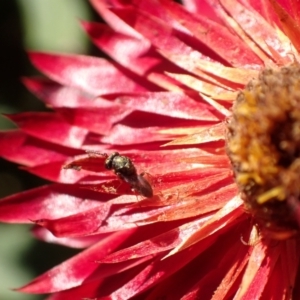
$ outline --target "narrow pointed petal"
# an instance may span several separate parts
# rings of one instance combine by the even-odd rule
[[[160,282],[165,278],[169,276],[178,270],[179,270],[189,262],[199,255],[211,245],[214,241],[215,236],[207,239],[193,248],[186,252],[179,253],[162,261],[159,259],[150,264],[145,268],[131,280],[129,281],[110,295],[111,297],[115,297],[116,299],[120,299],[126,295],[126,297],[132,297],[137,294]]]
[[[125,126],[121,124],[118,124],[113,127],[108,136],[104,136],[99,140],[103,143],[107,143],[115,145],[131,145],[135,144],[148,143],[160,141],[164,141],[172,139],[172,135],[160,133],[163,128],[159,127],[137,128]]]
[[[173,71],[179,70],[177,68],[166,60],[162,62],[162,58],[153,48],[150,42],[145,39],[138,38],[119,33],[113,30],[106,25],[102,24],[82,22],[82,25],[98,47],[121,65],[135,73],[146,78],[151,82],[164,89],[174,91],[181,90],[177,82],[164,74],[166,69]]]
[[[168,55],[168,58],[178,64],[183,68],[191,72],[200,77],[202,77],[202,71],[207,72],[221,78],[224,81],[215,81],[214,83],[222,87],[226,87],[227,84],[229,89],[233,85],[225,82],[230,81],[234,83],[239,84],[245,85],[252,79],[257,78],[259,71],[257,70],[253,70],[239,69],[225,66],[219,63],[215,62],[206,61],[202,59],[194,59],[193,57],[180,55]]]
[[[47,272],[18,290],[27,293],[51,293],[49,300],[91,299],[95,300],[156,299],[247,300],[258,299],[289,300],[300,295],[299,281],[300,251],[299,237],[284,233],[274,237],[291,239],[275,241],[261,230],[260,222],[244,203],[245,194],[239,192],[232,169],[237,167],[229,155],[227,119],[233,116],[232,106],[245,87],[251,89],[253,81],[261,77],[264,69],[289,69],[289,64],[298,65],[300,5],[296,0],[182,0],[182,5],[173,0],[89,0],[107,24],[85,21],[80,23],[95,45],[110,58],[100,58],[82,55],[30,52],[31,63],[50,79],[37,78],[23,80],[24,84],[50,108],[47,112],[14,114],[8,117],[20,128],[0,133],[0,156],[19,164],[23,170],[53,183],[8,197],[0,201],[0,220],[9,223],[29,223],[33,225],[32,234],[37,238],[47,242],[85,250]],[[292,211],[298,211],[296,200],[286,201],[293,218],[298,218]]]
[[[79,148],[84,142],[88,134],[88,130],[77,126],[73,126],[69,124],[60,116],[56,114],[50,113],[23,113],[15,115],[9,115],[9,118],[13,121],[27,134],[45,141],[64,146],[74,148]]]
[[[298,38],[300,33],[299,24],[296,23],[291,17],[288,13],[288,12],[284,10],[280,4],[276,1],[272,0],[270,0],[270,2],[274,9],[277,13],[280,18],[281,24],[285,32],[290,39],[291,41],[298,51],[300,50],[300,43]]]
[[[96,97],[83,92],[76,88],[72,87],[63,86],[55,82],[48,79],[40,78],[23,78],[23,82],[26,87],[39,98],[43,101],[49,106],[53,108],[67,107],[72,108],[100,108],[106,104],[107,107],[107,102],[99,97]]]
[[[237,92],[235,91],[230,91],[229,89],[225,89],[198,79],[193,76],[182,74],[178,74],[168,73],[169,76],[175,79],[184,84],[188,87],[196,91],[200,92],[209,96],[215,99],[224,100],[228,100],[232,101],[236,98]]]
[[[87,129],[92,132],[103,135],[108,134],[114,123],[119,122],[131,113],[133,109],[129,107],[125,107],[122,105],[113,104],[109,102],[104,104],[102,100],[102,107],[97,109],[93,108],[88,109],[86,108],[75,109],[71,108],[62,108],[57,110],[69,124],[83,128]]]
[[[276,263],[279,256],[280,251],[280,247],[270,247],[267,249],[265,245],[259,244],[255,245],[248,263],[247,268],[243,277],[241,285],[239,290],[235,296],[235,299],[239,300],[243,299],[248,300],[253,299],[253,297],[260,297],[264,289],[266,283],[270,274]]]
[[[182,8],[183,7],[174,2],[162,0],[159,1],[168,9],[170,13],[194,34],[200,41],[213,50],[230,64],[236,67],[248,66],[256,69],[262,63],[247,47],[242,41],[232,34],[226,27],[214,22],[203,16],[191,14]]]
[[[62,185],[56,184],[58,185],[47,185],[4,198],[0,203],[0,220],[3,222],[26,223],[30,223],[34,220],[45,218],[58,218],[74,214],[79,211],[83,211],[100,205],[96,198],[100,196],[92,192],[87,193],[78,187],[74,186]],[[53,207],[57,208],[54,211]]]
[[[60,145],[49,144],[49,143],[39,140],[26,134],[22,131],[18,130],[11,130],[13,131],[0,132],[0,155],[6,159],[25,166],[32,167],[43,164],[48,162],[52,162],[64,160],[69,156],[73,156],[82,152],[83,151],[63,147]]]
[[[205,223],[203,227],[193,234],[185,241],[180,245],[173,250],[169,255],[176,253],[185,249],[196,243],[214,232],[219,230],[228,224],[236,222],[237,219],[242,216],[242,207],[241,209],[242,201],[238,197],[234,197],[234,198],[227,202],[227,204],[215,214]]]
[[[234,229],[229,237],[227,233],[226,243],[230,245],[229,249],[224,248],[224,251],[213,251],[206,255],[213,255],[214,261],[209,263],[204,261],[201,265],[201,269],[204,269],[202,276],[193,280],[193,282],[197,281],[191,289],[186,292],[182,300],[190,300],[199,298],[206,299],[216,299],[216,294],[215,287],[219,284],[222,279],[230,274],[231,278],[227,277],[228,285],[222,286],[219,292],[219,299],[223,299],[230,298],[230,288],[235,282],[234,281],[239,279],[238,276],[247,262],[248,254],[251,250],[240,242],[237,235],[237,233]],[[223,270],[227,270],[230,269],[230,273],[225,275]],[[240,224],[241,228],[244,224]],[[229,295],[226,295],[228,291]]]
[[[192,227],[196,229],[202,223],[206,220],[198,220],[193,222],[192,221],[192,226],[188,223],[184,225],[157,236],[152,239],[144,241],[129,248],[124,249],[120,251],[115,252],[107,257],[100,262],[105,263],[115,263],[123,261],[126,261],[130,259],[134,259],[150,255],[154,255],[171,249],[177,246],[181,242],[183,238],[187,235],[189,236],[192,231]]]
[[[161,213],[157,212],[153,217],[150,217],[140,222],[140,224],[157,221],[164,220],[164,221],[177,220],[198,216],[199,217],[205,214],[213,212],[218,209],[220,209],[229,201],[235,196],[237,191],[235,185],[228,185],[214,192],[209,192],[204,196],[194,196],[187,197],[187,199],[184,203],[180,203],[180,194],[176,193],[175,188],[173,194],[176,197],[171,197],[172,193],[166,193],[169,197],[169,201],[176,202],[178,203],[173,206],[177,210],[167,208],[163,211]],[[163,203],[167,204],[167,201],[163,201]],[[193,187],[187,186],[188,189]],[[203,183],[199,181],[199,184]]]
[[[225,125],[224,123],[220,123],[215,125],[201,131],[199,133],[188,136],[181,138],[176,139],[164,145],[165,146],[175,145],[194,144],[198,144],[210,142],[215,141],[222,140],[226,137],[224,136],[225,130]]]
[[[287,39],[284,41],[279,40],[277,32],[257,13],[252,12],[248,10],[240,3],[235,1],[229,0],[219,0],[225,8],[239,24],[255,42],[265,52],[270,56],[271,56],[277,52],[277,55],[272,58],[276,61],[277,57],[281,60],[276,63],[283,64],[291,63],[292,58],[288,54],[291,50],[287,51],[289,42]],[[270,52],[270,48],[274,49]],[[253,19],[256,22],[252,22]]]
[[[87,92],[95,96],[125,92],[142,92],[151,89],[144,80],[139,80],[140,83],[136,80],[130,78],[130,75],[115,64],[111,63],[106,60],[94,57],[75,55],[57,55],[34,52],[30,54],[30,58],[34,65],[44,73],[48,75],[52,79],[62,84],[75,87]]]
[[[124,96],[118,98],[118,103],[137,109],[141,110],[170,116],[179,118],[199,120],[208,121],[217,121],[218,119],[210,106],[203,103],[199,97],[190,97],[186,94],[176,93],[163,92],[159,93],[143,93],[142,95]]]
[[[39,226],[35,226],[31,231],[34,236],[39,239],[45,242],[61,245],[68,247],[71,247],[76,249],[80,249],[87,248],[93,245],[98,242],[98,241],[103,239],[111,233],[106,234],[102,234],[75,238],[69,237],[71,238],[58,238],[54,236],[51,232],[44,228]]]
[[[68,260],[40,276],[25,286],[19,289],[19,291],[30,293],[45,293],[54,292],[71,288],[81,284],[100,266],[96,261],[104,257],[116,248],[133,233],[134,229],[125,231],[114,233],[78,255]]]

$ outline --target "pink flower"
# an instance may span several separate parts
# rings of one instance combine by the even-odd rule
[[[81,253],[46,272],[18,290],[28,293],[51,293],[48,299],[54,300],[79,299],[233,299],[238,300],[299,298],[299,237],[289,229],[281,235],[275,233],[271,238],[263,232],[269,223],[260,224],[258,214],[242,203],[249,186],[251,165],[242,160],[236,160],[236,145],[227,134],[226,120],[231,120],[231,135],[236,136],[236,123],[232,124],[232,104],[239,93],[249,100],[249,88],[240,93],[249,82],[257,82],[260,72],[266,68],[277,70],[299,60],[300,4],[294,0],[237,0],[185,0],[183,6],[168,0],[90,0],[107,24],[82,22],[83,27],[97,46],[107,53],[111,60],[87,56],[40,53],[30,53],[31,62],[50,79],[24,79],[25,85],[53,110],[46,113],[24,113],[10,116],[20,129],[0,133],[0,155],[23,166],[30,172],[51,182],[47,185],[8,197],[0,202],[0,221],[15,223],[34,223],[33,234],[44,241],[84,249]],[[115,165],[105,169],[105,159],[115,151],[133,163],[129,174],[117,171]],[[259,194],[261,205],[273,203],[274,190],[272,185]],[[299,209],[298,200],[284,194],[284,207]],[[287,191],[281,186],[275,186],[276,197]],[[250,181],[259,184],[260,177],[253,173]],[[236,111],[252,115],[247,105],[246,111],[239,107]],[[250,128],[238,123],[245,132]]]

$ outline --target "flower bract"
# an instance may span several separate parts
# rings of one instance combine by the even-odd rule
[[[299,69],[300,3],[295,0],[184,0],[182,4],[169,0],[90,0],[104,23],[82,21],[81,25],[93,41],[109,58],[80,55],[29,52],[31,63],[47,77],[26,78],[23,83],[52,111],[23,113],[8,116],[19,128],[0,133],[0,156],[20,165],[29,172],[49,181],[49,184],[5,198],[0,203],[0,220],[4,222],[33,224],[32,234],[44,241],[82,249],[80,253],[48,271],[18,290],[25,293],[48,294],[50,300],[83,299],[210,299],[214,300],[299,299],[299,232],[297,222],[300,218],[298,187],[292,190],[272,179],[271,156],[268,151],[263,152],[252,138],[244,138],[243,132],[250,133],[252,129],[263,130],[269,119],[261,123],[250,123],[254,113],[265,108],[249,94],[250,87],[267,69],[275,73],[292,65]],[[284,201],[282,205],[294,219],[292,228],[277,234],[277,226],[272,236],[262,233],[270,225],[268,219],[262,224],[259,214],[248,206],[266,210],[273,201]],[[288,98],[293,88],[295,101],[292,106],[296,116],[300,101],[297,85],[291,87],[283,94]],[[241,96],[248,104],[237,109],[240,114],[233,117],[232,107]],[[298,140],[284,144],[289,149],[296,143],[293,159],[299,159]],[[278,112],[281,101],[274,100],[270,107]],[[251,190],[251,202],[245,202],[243,196]],[[264,159],[265,169],[260,169],[260,159]],[[260,189],[266,180],[270,186]],[[286,115],[292,116],[288,107]],[[260,99],[260,90],[255,94]]]

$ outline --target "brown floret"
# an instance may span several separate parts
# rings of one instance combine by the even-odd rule
[[[240,92],[233,107],[233,115],[228,121],[227,149],[234,171],[235,177],[245,203],[246,211],[250,213],[262,231],[276,238],[285,238],[293,235],[299,231],[298,222],[289,204],[291,199],[298,204],[300,195],[300,72],[300,65],[296,64],[276,70],[267,69],[262,72],[257,80],[251,81],[242,92]]]

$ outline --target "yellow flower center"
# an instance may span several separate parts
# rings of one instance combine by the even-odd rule
[[[251,81],[242,92],[240,92],[233,107],[233,115],[228,121],[227,152],[231,161],[238,186],[245,204],[246,211],[253,216],[255,222],[259,227],[262,233],[278,239],[290,237],[299,231],[299,221],[296,216],[296,211],[299,205],[300,193],[300,65],[296,63],[278,70],[268,69],[262,71],[258,79]]]

